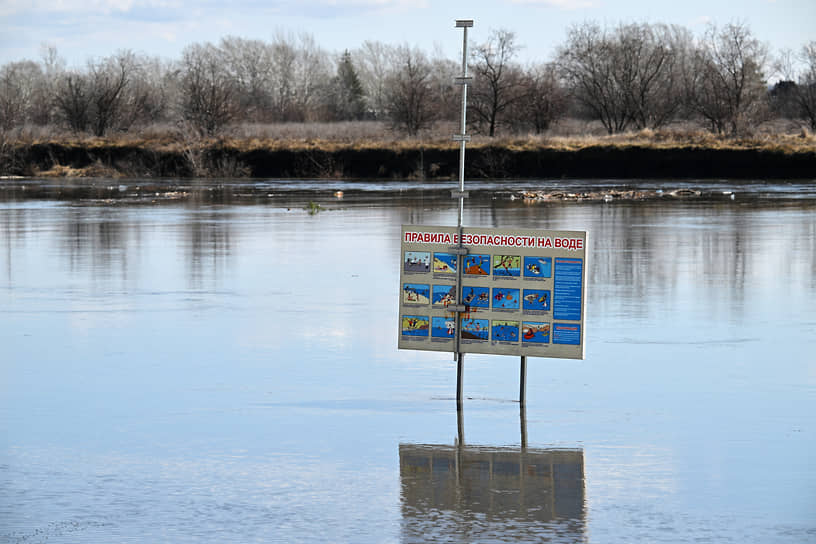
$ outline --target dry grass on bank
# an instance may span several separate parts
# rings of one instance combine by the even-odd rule
[[[572,151],[593,147],[611,147],[615,148],[636,147],[655,149],[670,149],[685,148],[722,150],[727,149],[756,149],[789,153],[816,152],[816,136],[806,131],[796,134],[762,134],[735,138],[718,136],[704,131],[656,131],[648,129],[637,132],[600,136],[562,136],[538,138],[534,137],[523,139],[500,139],[490,143],[515,150],[531,150],[543,148]]]
[[[40,170],[35,173],[39,176],[48,177],[83,178],[119,178],[124,175],[115,169],[97,162],[87,167],[79,168],[56,164],[47,170]]]
[[[28,145],[50,143],[95,148],[117,146],[133,146],[165,151],[181,151],[211,147],[228,147],[239,151],[288,149],[293,150],[314,149],[328,151],[347,149],[376,149],[411,150],[419,148],[430,149],[456,149],[460,145],[450,140],[450,136],[459,130],[454,122],[439,123],[415,137],[408,137],[381,122],[360,122],[259,124],[243,124],[230,127],[217,137],[200,137],[193,131],[171,125],[153,125],[137,131],[115,134],[102,138],[75,134],[55,127],[25,127],[5,132],[2,137],[4,145]],[[490,137],[475,134],[468,147],[496,146],[516,151],[532,151],[540,149],[551,149],[571,151],[594,147],[633,147],[667,149],[679,148],[720,149],[760,149],[790,153],[816,152],[816,136],[798,123],[786,121],[777,121],[759,126],[752,135],[736,137],[718,136],[688,123],[657,130],[648,129],[607,136],[600,124],[576,120],[564,120],[547,133]]]

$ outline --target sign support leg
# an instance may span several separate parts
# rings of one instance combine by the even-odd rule
[[[526,356],[521,356],[520,367],[520,384],[519,401],[522,407],[524,407],[526,400],[526,380],[527,358]]]

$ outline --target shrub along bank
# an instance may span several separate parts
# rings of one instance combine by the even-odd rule
[[[459,148],[449,143],[426,144],[406,142],[359,144],[324,142],[255,142],[214,140],[188,145],[144,142],[122,143],[92,140],[85,142],[39,142],[6,144],[0,155],[0,175],[155,178],[224,177],[403,180],[408,179],[456,179],[458,175]],[[474,144],[466,150],[466,177],[470,179],[617,178],[621,179],[646,178],[816,179],[816,144],[792,145],[742,143],[703,145],[683,141],[674,143],[631,141],[616,142],[590,141],[579,145],[568,142]]]

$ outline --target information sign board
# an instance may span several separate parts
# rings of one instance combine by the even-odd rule
[[[403,225],[401,243],[399,326],[399,348],[453,352],[458,345],[460,353],[470,353],[584,359],[587,260],[586,255],[587,235],[586,231],[555,231],[531,229],[507,229],[463,228],[461,244],[467,252],[460,256],[458,227]]]

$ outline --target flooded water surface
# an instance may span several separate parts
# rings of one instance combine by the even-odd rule
[[[288,182],[140,189],[145,183],[116,181],[88,185],[68,196],[56,185],[34,183],[3,192],[0,201],[0,542],[727,542],[816,542],[816,195],[812,184],[683,184],[703,191],[701,198],[655,198],[645,201],[523,201],[524,183],[475,183],[464,210],[466,226],[589,231],[586,360],[528,359],[526,407],[520,410],[518,358],[474,355],[465,358],[463,411],[455,410],[456,365],[449,354],[397,350],[401,224],[456,225],[456,203],[442,184]],[[551,184],[580,193],[580,181]],[[681,185],[657,182],[640,186],[675,188]]]

